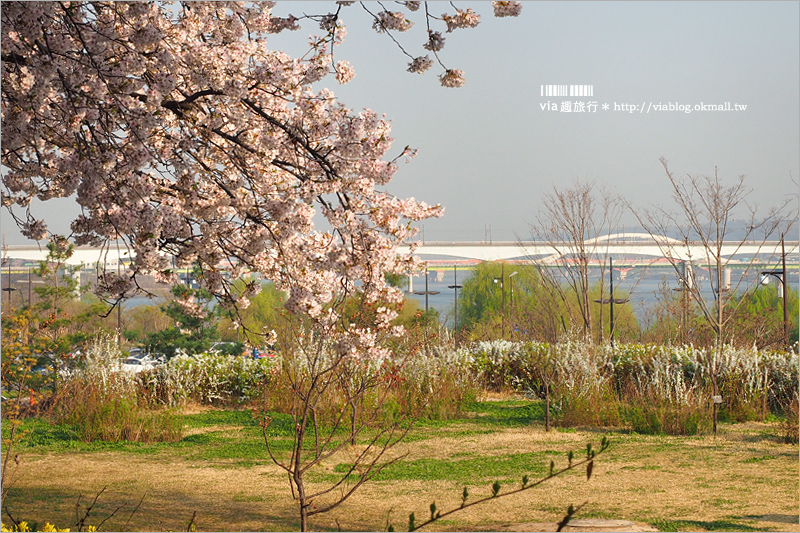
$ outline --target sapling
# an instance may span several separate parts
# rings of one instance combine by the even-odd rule
[[[601,441],[599,450],[592,449],[591,443],[587,444],[586,458],[577,462],[573,462],[575,452],[569,451],[567,455],[569,462],[567,466],[554,472],[554,464],[551,460],[550,473],[534,482],[530,482],[527,475],[523,476],[520,487],[501,492],[501,486],[498,480],[491,485],[490,495],[470,502],[467,501],[469,496],[468,489],[464,487],[459,506],[443,512],[436,507],[435,503],[430,504],[431,518],[421,523],[416,523],[414,512],[409,514],[409,531],[416,531],[440,519],[473,506],[485,503],[494,499],[508,496],[532,489],[551,479],[582,466],[586,466],[587,481],[591,478],[595,458],[606,451],[611,443],[605,435]],[[559,532],[565,527],[577,511],[586,504],[576,507],[570,505],[566,514],[559,524]]]

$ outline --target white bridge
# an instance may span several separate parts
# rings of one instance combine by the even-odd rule
[[[564,260],[569,261],[575,251],[574,243],[559,243],[527,242],[431,242],[417,243],[413,253],[422,260],[441,264],[448,263],[491,261],[535,261],[544,264],[552,264]],[[595,261],[612,255],[619,266],[646,263],[665,258],[680,261],[690,261],[701,265],[709,261],[708,250],[699,242],[685,242],[661,236],[654,237],[645,233],[619,233],[586,240],[586,254]],[[730,260],[730,264],[758,262],[778,262],[781,256],[781,242],[776,240],[766,241],[733,241],[722,243],[721,256]],[[74,265],[83,265],[91,269],[99,263],[114,269],[120,262],[127,263],[132,259],[124,249],[76,247],[73,255],[66,263]],[[36,262],[46,259],[47,251],[46,247],[28,246],[6,246],[2,251],[3,259]],[[785,241],[785,251],[793,266],[797,264],[798,241]],[[397,253],[409,253],[410,246],[400,246]]]
[[[115,269],[118,265],[131,262],[131,257],[125,249],[107,249],[90,247],[76,246],[72,256],[63,263],[74,266],[84,266],[92,268],[99,264]],[[11,260],[36,263],[46,260],[49,252],[46,246],[24,245],[9,245],[2,248],[2,261]]]
[[[434,261],[438,263],[468,261],[533,261],[543,264],[552,264],[573,258],[577,248],[573,242],[549,243],[529,241],[488,243],[484,242],[425,242],[416,244],[413,254],[424,261]],[[688,261],[702,264],[711,260],[710,250],[700,242],[694,241],[686,242],[663,236],[652,236],[646,233],[618,233],[586,240],[584,248],[589,259],[599,260],[612,254],[618,264],[647,262],[664,258],[676,261]],[[723,241],[720,251],[721,256],[732,264],[752,262],[756,257],[760,261],[773,262],[781,259],[781,244],[780,240],[754,241]],[[798,252],[798,241],[785,241],[785,252],[789,258]],[[398,253],[408,253],[411,247],[405,246],[398,248]]]

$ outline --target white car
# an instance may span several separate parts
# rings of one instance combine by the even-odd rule
[[[121,366],[121,370],[136,373],[140,372],[154,368],[154,364],[147,358],[141,358],[129,357],[123,361]]]

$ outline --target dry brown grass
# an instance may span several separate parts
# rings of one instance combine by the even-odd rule
[[[752,423],[722,427],[719,435],[689,438],[628,435],[613,436],[610,450],[598,458],[592,479],[587,483],[583,472],[574,472],[530,491],[475,507],[435,524],[431,530],[483,530],[552,531],[568,505],[588,502],[579,516],[632,520],[641,526],[689,520],[694,530],[704,530],[703,524],[725,521],[762,531],[798,531],[798,446],[780,442],[775,425]],[[25,453],[23,475],[7,504],[16,517],[68,527],[75,523],[76,497],[93,497],[103,486],[107,488],[89,522],[94,524],[116,508],[123,507],[104,530],[184,530],[195,510],[197,529],[209,531],[296,530],[298,523],[286,476],[273,464],[243,468],[222,459],[200,464],[167,447],[150,455],[126,452],[91,452]],[[448,479],[378,481],[364,486],[339,509],[311,520],[313,529],[380,530],[391,522],[397,530],[405,529],[410,511],[423,520],[433,500],[441,510],[459,505],[462,485]],[[598,442],[599,433],[587,431],[544,431],[541,426],[498,429],[491,433],[462,435],[471,422],[460,422],[439,429],[419,428],[426,438],[403,446],[408,460],[427,459],[455,460],[467,453],[490,456],[551,450],[582,450],[587,441]],[[488,495],[491,478],[476,479],[469,492],[475,497]],[[126,526],[127,519],[143,494],[142,505]],[[328,468],[347,460],[346,456],[327,463]]]

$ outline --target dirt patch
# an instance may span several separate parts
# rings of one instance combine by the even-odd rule
[[[230,434],[235,434],[245,429],[245,426],[219,425],[208,425],[210,426],[196,427],[192,428],[184,427],[182,431],[183,436],[211,433],[223,431]]]
[[[571,449],[580,449],[585,447],[587,439],[585,434],[555,431],[545,432],[538,426],[480,433],[461,435],[458,431],[471,427],[465,424],[452,427],[445,431],[435,430],[437,437],[413,443],[408,446],[409,459],[426,458],[436,459],[449,458],[456,454],[468,454],[497,456],[512,453],[535,452],[554,449],[566,452]]]
[[[176,460],[167,454],[155,454],[151,456],[133,456],[114,453],[91,454],[51,454],[30,459],[30,469],[35,475],[27,475],[19,481],[17,491],[27,494],[32,505],[45,504],[44,508],[24,510],[28,505],[17,505],[21,516],[50,521],[64,527],[75,522],[75,504],[79,495],[85,502],[106,487],[93,516],[101,518],[115,508],[121,507],[120,520],[112,519],[104,529],[123,531],[129,515],[141,498],[143,502],[127,526],[135,530],[185,530],[193,512],[197,512],[195,524],[200,530],[225,531],[256,531],[284,524],[289,527],[293,517],[284,499],[288,485],[275,465],[238,469],[209,468],[186,460]],[[285,513],[272,513],[266,509],[275,509],[278,502]]]
[[[202,404],[194,403],[187,403],[181,407],[181,413],[185,415],[193,415],[200,414],[212,411],[220,411],[224,410],[224,409]]]

